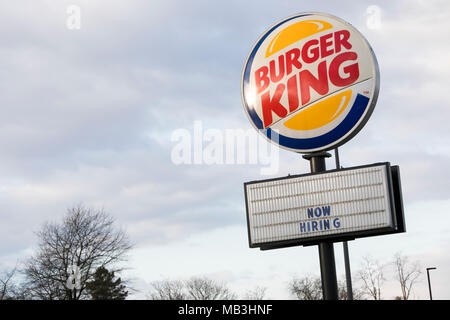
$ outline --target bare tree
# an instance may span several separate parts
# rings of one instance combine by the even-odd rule
[[[289,284],[289,289],[290,293],[300,300],[321,300],[323,297],[322,285],[321,278],[317,276],[307,276],[297,279],[293,278]],[[337,282],[338,288],[338,300],[348,300],[347,287],[345,279],[342,279]],[[363,295],[362,290],[354,287],[352,291],[353,291],[353,300],[363,300]]]
[[[298,279],[294,278],[290,281],[289,285],[289,289],[290,293],[294,295],[298,300],[322,300],[322,286],[320,277],[306,276]]]
[[[267,288],[265,287],[256,286],[254,289],[248,290],[245,294],[243,298],[245,300],[262,300],[266,299],[266,292]]]
[[[173,280],[168,280],[156,281],[152,283],[152,290],[148,296],[149,299],[156,300],[227,300],[236,299],[236,295],[227,288],[225,284],[217,282],[206,277],[193,277],[185,281]]]
[[[94,211],[79,205],[69,209],[61,224],[47,222],[37,234],[39,241],[38,252],[26,262],[24,272],[28,289],[31,295],[38,299],[79,299],[88,298],[85,290],[87,281],[92,279],[97,268],[108,266],[109,270],[117,272],[123,269],[118,267],[118,263],[124,261],[131,245],[126,235],[123,231],[115,229],[113,225],[114,221],[104,210]],[[68,286],[69,279],[76,280],[72,286]]]
[[[413,286],[418,280],[421,274],[421,269],[420,265],[418,261],[413,262],[409,262],[408,257],[403,255],[400,253],[396,253],[394,257],[394,262],[393,262],[396,274],[396,278],[399,282],[401,289],[402,293],[401,300],[408,300],[412,291]]]
[[[338,281],[338,292],[339,300],[348,300],[347,285],[345,277],[344,278]],[[364,295],[361,289],[354,286],[352,287],[353,299],[354,300],[363,300],[364,296]]]
[[[187,296],[183,281],[175,280],[163,280],[159,281],[155,281],[151,283],[152,289],[148,296],[149,299],[154,300],[184,300],[188,299]]]
[[[344,281],[340,280],[338,280],[338,299],[341,300],[348,300],[348,296],[346,284],[345,279]],[[354,293],[354,288],[352,288],[352,293]]]
[[[229,300],[236,299],[236,295],[227,288],[225,284],[217,282],[206,277],[193,277],[185,282],[185,284],[188,294],[189,299],[196,300]]]
[[[4,271],[0,273],[0,300],[3,300],[14,299],[16,294],[16,287],[13,281],[13,279],[16,273],[18,267],[14,267],[14,268],[8,271]]]
[[[362,280],[363,284],[361,289],[363,294],[371,297],[375,300],[381,300],[381,289],[383,284],[386,280],[383,273],[384,266],[380,265],[378,261],[368,256],[363,258],[363,265],[361,270],[357,274],[360,280]]]

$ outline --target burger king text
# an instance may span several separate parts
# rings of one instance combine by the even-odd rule
[[[269,61],[267,65],[259,67],[254,73],[256,95],[260,95],[260,99],[264,125],[264,129],[273,124],[272,111],[282,119],[290,113],[296,111],[300,106],[304,106],[310,102],[310,88],[314,89],[317,93],[323,96],[327,95],[329,91],[329,80],[335,87],[346,87],[357,81],[359,77],[358,53],[351,51],[350,33],[347,29],[326,34],[316,39],[312,39],[303,44],[301,48],[295,47]],[[317,67],[317,77],[309,70],[303,67],[314,63]],[[281,100],[286,90],[288,97],[288,106],[282,104]],[[269,84],[277,84],[274,92],[270,92]],[[324,58],[334,55],[331,61]],[[320,59],[324,61],[316,62]]]

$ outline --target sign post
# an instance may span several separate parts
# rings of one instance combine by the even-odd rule
[[[348,241],[343,241],[343,252],[344,256],[345,274],[346,279],[347,295],[347,300],[353,300],[353,293],[351,275],[349,258],[348,245]],[[339,157],[339,153],[338,148],[335,148],[334,151],[335,157],[336,169],[341,169]]]
[[[333,243],[324,241],[318,244],[320,265],[322,284],[323,300],[338,300],[338,291],[334,250]],[[331,157],[331,154],[326,152],[304,155],[303,158],[310,161],[311,174],[312,173],[326,172],[326,167],[325,158]]]

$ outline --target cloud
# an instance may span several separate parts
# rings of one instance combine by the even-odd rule
[[[194,121],[201,120],[205,128],[223,130],[237,128],[246,130],[251,128],[241,105],[240,79],[244,61],[257,38],[270,26],[284,17],[299,12],[298,1],[243,3],[239,1],[212,3],[208,1],[177,2],[147,1],[87,1],[28,1],[26,6],[12,2],[2,3],[0,37],[0,140],[0,212],[2,241],[0,255],[9,257],[34,245],[36,240],[33,234],[45,220],[59,219],[72,204],[80,202],[109,211],[141,247],[153,247],[177,243],[195,234],[245,227],[243,182],[260,178],[260,165],[174,165],[169,158],[172,148],[171,134],[176,128],[192,129]],[[346,167],[382,161],[400,165],[406,206],[423,201],[446,201],[448,195],[449,127],[444,120],[450,116],[446,85],[450,70],[447,59],[449,23],[447,2],[388,2],[380,4],[382,28],[374,30],[367,29],[365,11],[370,2],[356,4],[345,0],[335,7],[330,3],[306,3],[303,10],[331,12],[355,24],[369,40],[377,55],[381,73],[381,88],[379,100],[371,119],[359,134],[340,149],[341,163]],[[280,150],[280,175],[310,172],[308,163],[297,154]],[[81,30],[66,29],[66,8],[70,3],[81,7]],[[242,277],[254,267],[246,267],[238,276]],[[333,158],[326,165],[334,169]],[[231,254],[224,245],[223,254]],[[196,250],[206,250],[199,244]]]

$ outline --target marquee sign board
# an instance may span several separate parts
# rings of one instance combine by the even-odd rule
[[[250,247],[259,247],[264,250],[296,245],[310,245],[325,241],[340,241],[369,236],[403,232],[405,229],[399,170],[398,166],[392,166],[388,163],[380,163],[370,165],[323,172],[319,173],[307,174],[244,183],[249,241]]]
[[[368,120],[375,106],[379,90],[379,71],[376,57],[366,39],[350,24],[332,15],[320,13],[301,13],[285,19],[274,25],[260,37],[252,49],[244,65],[241,82],[242,101],[248,117],[254,128],[270,141],[285,149],[297,152],[307,153],[331,150],[346,142],[357,134]]]

